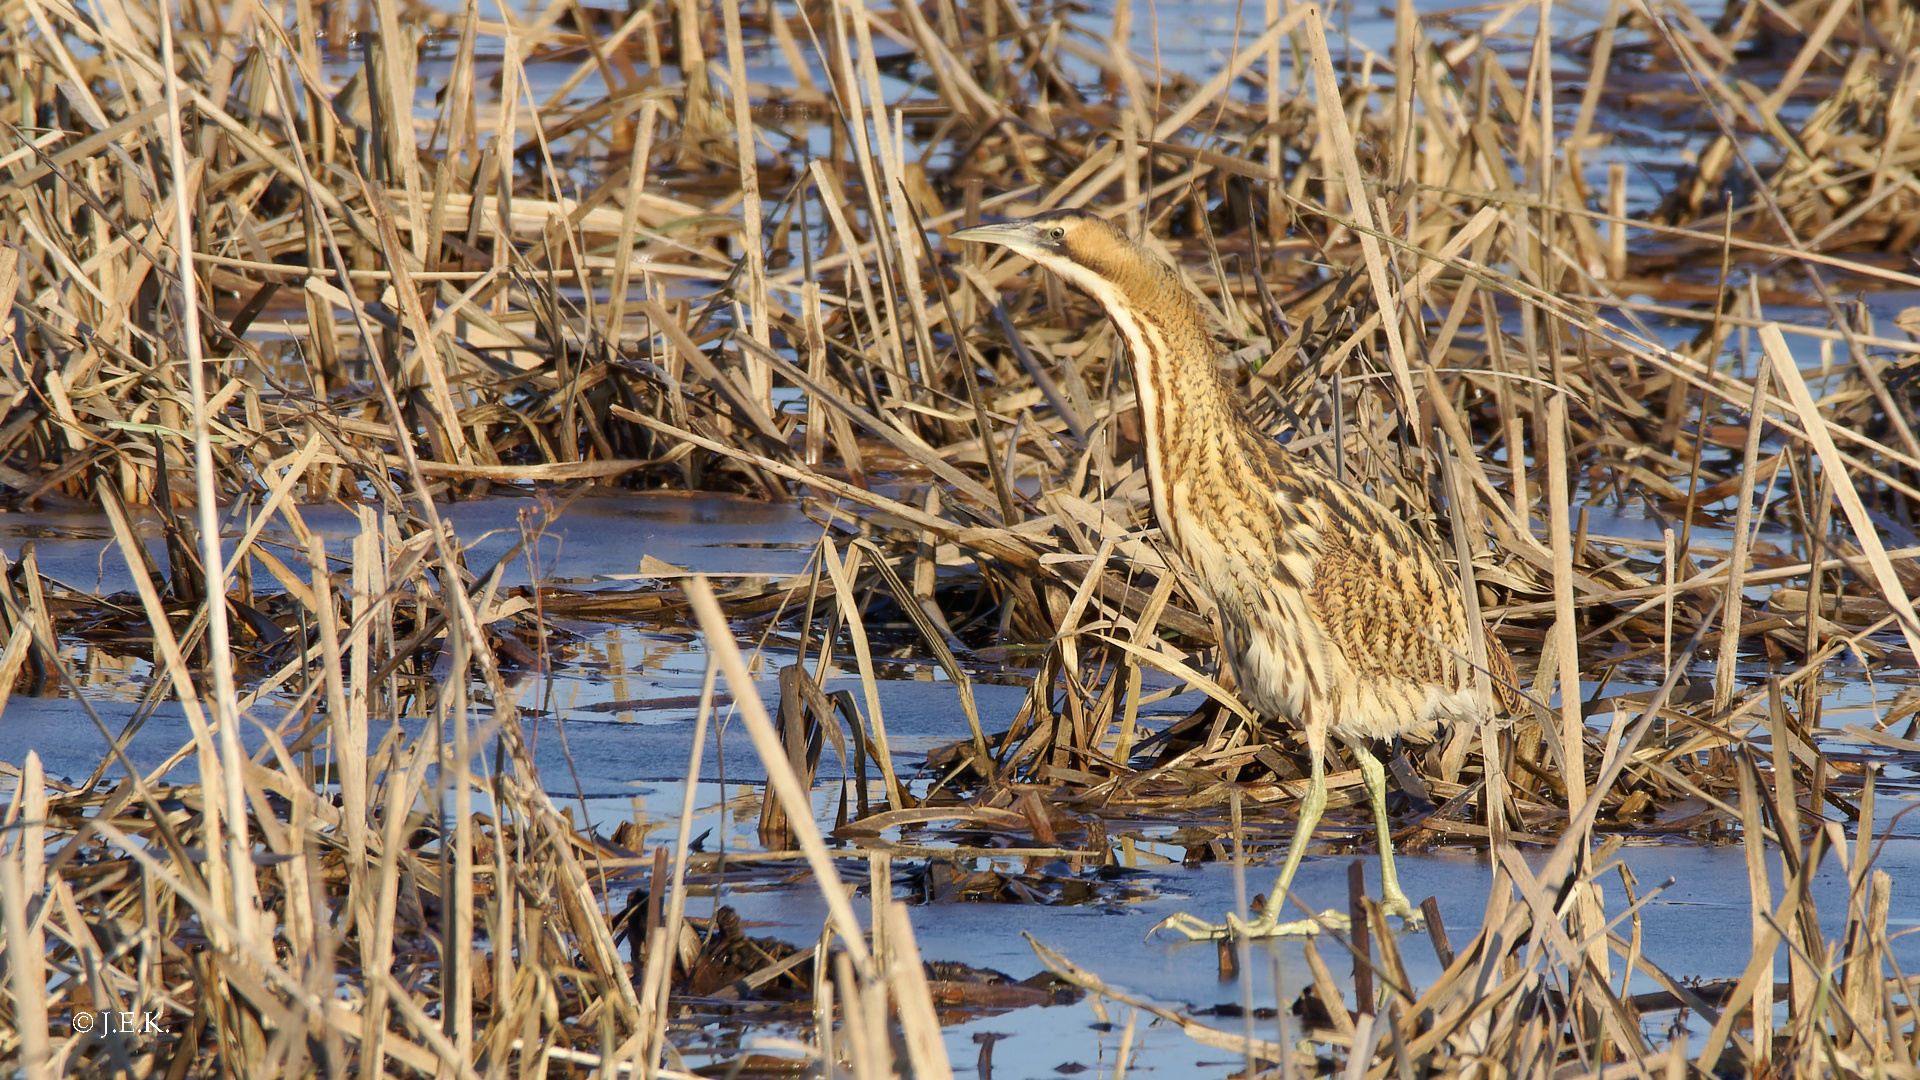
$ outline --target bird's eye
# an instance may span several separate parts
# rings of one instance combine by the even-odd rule
[[[1065,231],[1063,227],[1056,226],[1049,230],[1047,234],[1050,240],[1059,241],[1064,238]]]

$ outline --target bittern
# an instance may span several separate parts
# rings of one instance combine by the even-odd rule
[[[1221,371],[1222,352],[1209,332],[1202,309],[1174,270],[1107,221],[1084,210],[1058,210],[1019,220],[956,231],[952,238],[1003,245],[1084,291],[1103,307],[1130,355],[1145,434],[1144,450],[1154,514],[1164,533],[1218,608],[1226,657],[1244,702],[1264,720],[1290,719],[1303,728],[1311,761],[1310,781],[1278,881],[1260,915],[1250,923],[1231,913],[1218,925],[1181,912],[1160,923],[1193,939],[1309,933],[1339,917],[1279,922],[1289,888],[1328,800],[1324,765],[1329,734],[1347,744],[1359,765],[1378,832],[1384,910],[1413,927],[1420,921],[1396,879],[1386,802],[1385,770],[1369,746],[1433,722],[1480,721],[1466,612],[1458,578],[1412,529],[1376,500],[1335,480],[1303,456],[1290,454],[1253,424]],[[1492,682],[1509,709],[1515,702],[1510,659],[1488,634]]]

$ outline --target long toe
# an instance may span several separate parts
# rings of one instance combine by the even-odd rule
[[[1347,932],[1350,928],[1350,918],[1345,914],[1328,908],[1316,917],[1287,922],[1276,921],[1272,923],[1257,922],[1248,926],[1247,931],[1251,937],[1302,937],[1315,935],[1324,931]]]
[[[1146,935],[1149,939],[1160,930],[1169,929],[1191,940],[1198,941],[1231,938],[1238,930],[1251,938],[1308,937],[1327,931],[1344,933],[1351,929],[1351,920],[1347,914],[1329,908],[1315,917],[1288,922],[1257,920],[1245,923],[1229,915],[1226,924],[1208,923],[1186,912],[1176,912],[1155,925]]]
[[[1232,925],[1208,923],[1189,913],[1177,912],[1166,917],[1148,931],[1147,938],[1151,938],[1162,929],[1170,929],[1191,940],[1197,941],[1221,939],[1231,936]]]

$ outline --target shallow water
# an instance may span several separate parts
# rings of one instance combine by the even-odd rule
[[[575,624],[584,637],[568,664],[518,682],[525,734],[549,796],[607,837],[622,820],[638,819],[651,829],[649,843],[672,843],[706,658],[697,637],[678,626]],[[1062,907],[956,904],[910,908],[925,957],[997,968],[1020,979],[1040,969],[1023,931],[1120,986],[1194,1010],[1239,1003],[1239,983],[1219,981],[1214,947],[1140,938],[1158,919],[1179,909],[1215,918],[1233,906],[1233,870],[1224,863],[1184,867],[1172,824],[1134,829],[1121,857],[1138,875],[1096,884],[1094,902]],[[795,507],[725,498],[639,497],[581,500],[547,528],[537,561],[540,579],[585,588],[633,588],[642,556],[720,575],[792,574],[802,570],[821,529]],[[1672,877],[1675,883],[1644,912],[1644,954],[1677,978],[1736,977],[1745,965],[1749,922],[1743,849],[1636,838],[1621,853],[1643,892]],[[963,1075],[977,1058],[976,1033],[1000,1033],[993,1057],[996,1076],[1040,1076],[1068,1062],[1109,1069],[1126,1012],[1115,1008],[1107,1031],[1085,1002],[970,1019],[945,1029],[950,1054]],[[757,849],[758,788],[765,771],[724,701],[704,752],[693,829],[707,851]],[[928,750],[967,735],[956,692],[935,666],[922,662],[881,663],[880,698],[900,772],[912,778]],[[81,783],[103,756],[100,736],[76,699],[15,696],[0,717],[0,760],[18,763],[33,749],[55,779]],[[0,517],[0,547],[32,538],[43,567],[61,582],[111,590],[127,578],[107,546],[104,523],[82,514]],[[1408,894],[1437,896],[1459,944],[1478,922],[1492,877],[1484,852],[1444,848],[1399,858]],[[800,943],[812,941],[826,912],[811,883],[773,889],[747,866],[718,893],[761,933]],[[1861,750],[1836,729],[1845,724],[1870,724],[1912,677],[1883,673],[1870,682],[1836,664],[1825,714],[1833,752]],[[519,514],[539,507],[530,499],[496,499],[444,507],[477,566],[485,566],[519,537]],[[1143,1024],[1136,1034],[1136,1066],[1179,1075],[1225,1076],[1243,1063],[1195,1044],[1175,1028]],[[146,671],[72,645],[89,700],[114,734],[134,712]],[[1920,814],[1900,820],[1875,864],[1895,878],[1894,932],[1919,924],[1910,898],[1920,885]],[[1377,889],[1377,863],[1369,854],[1318,856],[1302,866],[1294,891],[1314,906],[1344,906],[1347,865],[1359,857]],[[1297,941],[1257,945],[1253,967],[1255,1008],[1274,1006],[1274,960],[1290,997],[1310,980]],[[152,769],[191,737],[178,707],[163,703],[127,747],[136,766]],[[1900,810],[1920,805],[1920,772],[1912,759],[1886,766],[1878,781],[1875,830],[1884,833]],[[1017,670],[973,687],[988,731],[1004,730],[1026,693]],[[1830,933],[1844,920],[1844,875],[1832,860],[1816,881],[1816,897]],[[829,749],[815,796],[818,819],[830,828],[838,803],[841,766]],[[1401,943],[1414,982],[1430,982],[1440,969],[1423,935]],[[307,517],[342,552],[355,526],[344,512],[314,509]],[[1248,895],[1269,889],[1277,845],[1264,843],[1247,875]],[[1591,534],[1645,540],[1643,522],[1594,516]],[[772,650],[760,653],[761,697],[774,705],[773,675],[793,654]],[[1608,693],[1650,689],[1658,666],[1618,672]],[[1895,956],[1906,970],[1920,969],[1920,934],[1894,939]],[[1191,694],[1151,708],[1150,725],[1183,714],[1196,700]],[[616,908],[639,882],[638,871],[610,882],[609,903]],[[833,674],[827,689],[859,689],[853,672]],[[1215,1015],[1205,1022],[1240,1032],[1241,1018]],[[1287,827],[1263,818],[1263,837],[1285,838]],[[1609,879],[1609,911],[1623,907],[1617,880]],[[714,901],[698,895],[688,913],[705,916]],[[254,718],[272,726],[279,714],[264,704]],[[192,781],[189,765],[176,768],[170,780]],[[1060,865],[1056,874],[1087,874],[1091,868]],[[1017,859],[1001,859],[1001,869],[1032,869]],[[1271,1038],[1273,1020],[1261,1020],[1258,1034]],[[1656,989],[1637,976],[1629,992]],[[1653,1026],[1672,1022],[1671,1013],[1649,1016]],[[400,722],[416,735],[424,720]],[[1525,849],[1536,866],[1545,852]]]
[[[547,505],[535,499],[509,496],[439,505],[438,511],[466,547],[468,566],[478,572],[490,566],[529,533],[541,536],[534,557],[523,554],[510,562],[501,587],[527,584],[537,576],[542,583],[574,586],[621,582],[632,588],[644,554],[689,571],[732,576],[800,573],[823,530],[790,506],[710,494],[659,494],[638,498],[595,497],[573,500],[559,519],[543,526]],[[22,542],[33,541],[42,573],[83,592],[110,593],[133,589],[133,579],[115,546],[106,517],[96,513],[69,511],[0,514],[0,550],[16,559]],[[354,515],[342,506],[329,504],[301,507],[301,516],[332,554],[345,559],[360,528]],[[165,566],[165,552],[156,517],[136,511],[136,524],[151,553]],[[291,543],[293,539],[278,518],[263,533],[269,542]],[[262,592],[277,591],[270,576],[256,563],[256,579]]]

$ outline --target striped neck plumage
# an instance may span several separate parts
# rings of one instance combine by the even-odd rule
[[[1206,493],[1228,488],[1247,493],[1249,485],[1274,479],[1270,447],[1244,416],[1219,372],[1220,351],[1209,333],[1204,312],[1173,269],[1109,222],[1083,209],[1051,210],[1026,219],[957,230],[953,239],[1002,244],[1090,295],[1110,316],[1131,362],[1143,421],[1148,465],[1156,512],[1165,526],[1169,521],[1169,492],[1175,488]],[[1196,504],[1221,509],[1228,503],[1205,498]]]
[[[1181,509],[1207,516],[1234,503],[1207,497],[1210,492],[1231,490],[1250,498],[1251,491],[1275,489],[1274,457],[1265,451],[1266,437],[1252,427],[1220,372],[1220,351],[1208,330],[1204,313],[1175,272],[1129,242],[1132,251],[1116,252],[1098,271],[1065,259],[1055,272],[1093,297],[1108,314],[1131,361],[1142,420],[1145,454],[1156,517],[1176,535],[1190,518]]]

